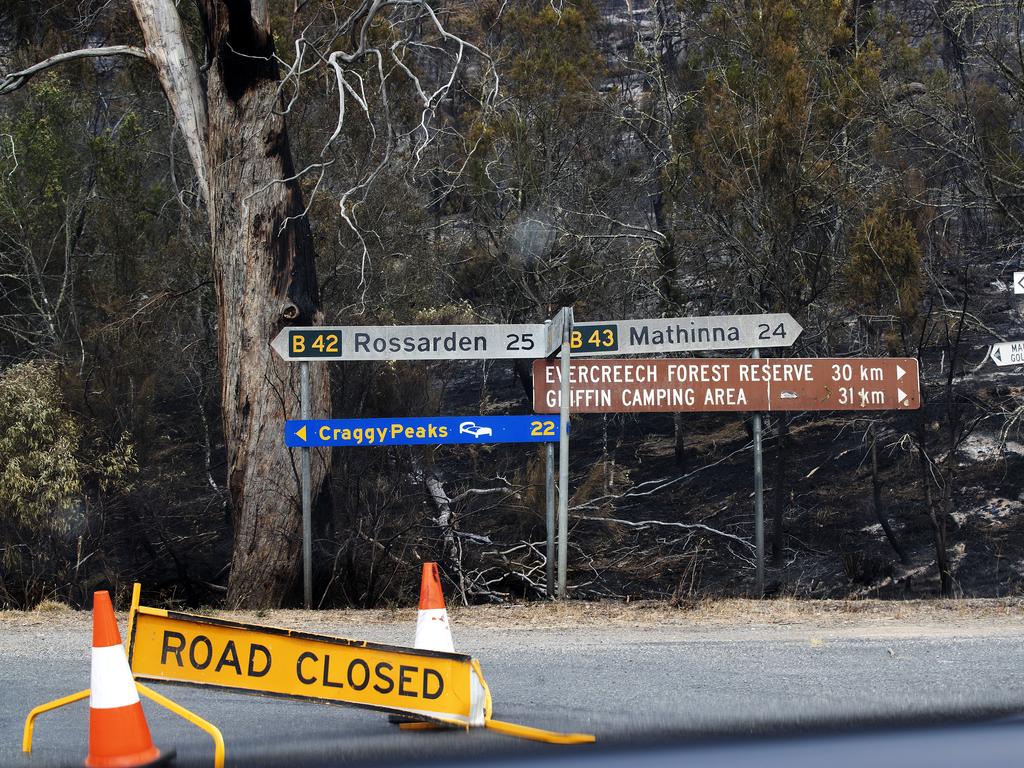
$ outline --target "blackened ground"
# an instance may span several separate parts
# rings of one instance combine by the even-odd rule
[[[580,597],[608,596],[659,597],[679,600],[749,594],[753,587],[753,459],[749,420],[738,414],[683,415],[687,446],[682,466],[676,464],[672,415],[573,416],[571,431],[570,591]],[[785,459],[783,565],[772,566],[775,501],[777,416],[765,417],[764,463],[768,594],[825,597],[921,597],[938,593],[933,530],[925,505],[920,460],[907,434],[915,434],[918,412],[866,414],[812,413],[791,415]],[[544,522],[543,449],[531,446],[458,447],[438,449],[433,456],[451,498],[500,476],[518,484],[518,497],[472,496],[454,505],[458,524],[463,534],[463,566],[488,576],[495,597],[536,596],[543,581]],[[1001,435],[1002,418],[982,419],[958,451],[948,543],[957,594],[964,596],[1021,595],[1024,555],[1024,445]],[[527,413],[531,411],[510,364],[490,364],[483,387],[483,365],[466,363],[455,372],[443,393],[443,413],[473,413],[482,400],[484,413]],[[876,420],[883,511],[909,562],[903,566],[888,542],[873,508],[867,416]],[[966,394],[974,402],[1005,396],[1005,375],[975,379]],[[924,412],[931,451],[941,461],[940,401]],[[495,572],[517,568],[526,578],[496,578]],[[518,546],[513,555],[494,554]],[[483,536],[494,546],[476,543]]]

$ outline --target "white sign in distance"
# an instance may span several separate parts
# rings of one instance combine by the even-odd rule
[[[992,345],[989,355],[990,359],[998,366],[1002,367],[1014,365],[1020,365],[1024,364],[1024,341],[1011,341]]]
[[[1013,272],[1013,294],[1024,294],[1024,272]]]
[[[584,322],[574,323],[571,339],[571,347],[573,356],[644,354],[780,347],[793,346],[803,329],[789,313],[760,314]]]
[[[321,327],[290,327],[282,329],[270,344],[283,359],[291,361],[340,360],[413,360],[542,358],[547,356],[547,337],[544,324],[516,324],[482,325],[357,326]]]

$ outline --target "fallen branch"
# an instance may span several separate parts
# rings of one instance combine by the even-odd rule
[[[740,537],[711,527],[701,523],[687,523],[652,520],[633,521],[617,518],[610,518],[595,516],[579,516],[575,519],[585,521],[617,524],[639,529],[653,526],[679,528],[687,530],[699,530],[733,540],[753,550],[754,546],[747,540]]]

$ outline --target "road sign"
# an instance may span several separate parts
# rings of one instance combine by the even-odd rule
[[[542,358],[549,354],[544,324],[497,324],[489,325],[350,326],[334,327],[290,327],[282,329],[272,342],[273,349],[283,358],[290,361],[315,360],[409,360]]]
[[[607,321],[574,323],[571,344],[573,356],[641,354],[778,347],[789,347],[796,341],[803,329],[792,316],[786,313],[761,314]]]
[[[557,442],[560,420],[558,416],[525,415],[521,416],[493,416],[348,419],[342,420],[287,420],[285,430],[285,445],[294,448],[317,447],[347,447],[446,444]]]
[[[130,665],[136,679],[192,684],[245,692],[350,705],[417,716],[446,723],[483,726],[491,705],[478,664],[469,655],[419,650],[292,631],[140,606],[136,611],[131,638]]]
[[[684,359],[572,360],[569,378],[571,389],[569,404],[573,412],[592,413],[657,412],[876,410],[920,408],[919,373],[915,358],[886,358],[728,359],[694,358]],[[561,373],[557,365],[537,360],[534,364],[534,409],[539,413],[553,413],[559,409]]]
[[[1011,341],[992,345],[989,356],[992,361],[1000,367],[1024,364],[1024,341]]]
[[[1014,294],[1024,294],[1024,272],[1014,272],[1013,277],[1013,290]]]

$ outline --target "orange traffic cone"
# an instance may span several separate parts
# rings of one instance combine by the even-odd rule
[[[420,649],[449,652],[455,652],[440,580],[437,562],[425,562],[422,568],[420,599],[414,647]]]
[[[121,640],[109,593],[97,590],[94,594],[90,705],[89,750],[84,765],[90,768],[133,768],[162,764],[170,760],[175,753],[164,755],[153,744],[134,681]]]

